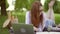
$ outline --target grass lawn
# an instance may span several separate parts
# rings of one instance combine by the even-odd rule
[[[59,24],[60,22],[60,14],[55,14],[55,20],[56,24]]]
[[[2,26],[7,17],[5,16],[0,16],[0,34],[9,34],[9,33],[7,29],[3,29]]]
[[[5,16],[0,16],[0,34],[9,34],[9,33],[7,29],[3,29],[2,26],[7,17]],[[19,22],[20,23],[24,23],[25,21],[25,13],[22,13],[18,15],[19,14],[17,14]],[[56,24],[59,24],[60,22],[60,14],[55,14],[55,20]],[[14,15],[15,15],[15,14],[14,13]]]

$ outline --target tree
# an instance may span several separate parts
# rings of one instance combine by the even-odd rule
[[[0,1],[0,7],[1,5],[1,0]]]
[[[7,14],[6,9],[6,5],[5,0],[1,0],[1,15],[2,15],[6,16]]]
[[[6,8],[8,8],[9,4],[8,6],[7,0],[0,0],[1,11],[1,15],[7,15]]]
[[[56,0],[55,1],[55,5],[54,3],[53,9],[55,13],[59,13],[60,12],[59,8],[60,9],[59,7],[60,5],[59,6],[60,2]],[[44,6],[44,10],[47,11],[48,11],[48,3],[52,0],[45,0]]]
[[[33,0],[16,0],[15,5],[15,9],[17,10],[21,10],[19,9],[25,8],[29,10],[31,8],[31,4],[35,1]]]

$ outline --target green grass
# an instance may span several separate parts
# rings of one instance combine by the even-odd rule
[[[9,34],[8,30],[6,28],[4,29],[3,30],[2,26],[4,22],[7,18],[6,16],[0,16],[0,34]],[[16,13],[16,14],[11,14],[16,16],[17,14],[18,17],[19,23],[25,23],[25,13],[24,12],[19,14]],[[60,14],[55,14],[55,20],[56,24],[59,24],[60,22]]]
[[[55,20],[56,24],[59,24],[60,22],[60,14],[55,14]]]
[[[25,21],[25,13],[27,12],[20,12],[22,13],[18,12],[14,12],[16,13],[12,13],[12,15],[17,16],[19,21],[19,23],[24,23]]]
[[[5,16],[0,16],[0,34],[9,34],[8,30],[6,28],[4,29],[2,28],[3,24],[7,17]]]

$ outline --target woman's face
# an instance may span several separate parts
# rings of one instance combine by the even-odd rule
[[[40,7],[40,11],[43,11],[43,7],[41,5]]]
[[[40,6],[40,16],[42,14],[43,8],[44,7]]]

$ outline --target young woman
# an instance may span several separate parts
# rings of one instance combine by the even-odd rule
[[[44,11],[43,13],[43,8],[41,3],[39,1],[35,1],[32,5],[31,11],[28,11],[26,14],[26,24],[33,24],[34,28],[33,26],[34,30],[34,31],[38,32],[36,31],[42,32],[45,26],[44,24],[45,22],[44,23],[45,19],[45,16],[46,18]]]

